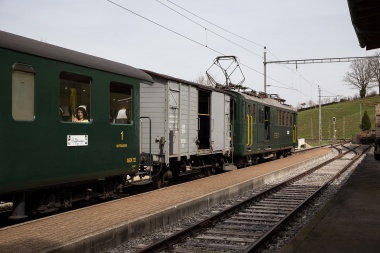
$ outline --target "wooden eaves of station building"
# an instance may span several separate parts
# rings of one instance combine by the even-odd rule
[[[368,50],[380,48],[380,1],[376,0],[347,0],[352,22],[355,31],[359,41],[360,47],[365,48]]]

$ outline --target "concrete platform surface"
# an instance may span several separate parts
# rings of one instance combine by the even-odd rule
[[[380,162],[373,159],[373,147],[355,170],[351,176],[334,197],[318,213],[290,242],[280,253],[318,253],[322,252],[335,253],[365,253],[380,252]]]

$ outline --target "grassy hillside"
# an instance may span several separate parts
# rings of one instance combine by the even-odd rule
[[[375,118],[374,108],[380,101],[380,95],[376,96],[350,101],[337,103],[332,105],[322,106],[321,112],[322,120],[322,138],[325,139],[333,138],[333,125],[332,118],[335,117],[336,119],[335,127],[337,139],[343,139],[351,138],[360,132],[360,128],[359,127],[361,123],[360,110],[362,117],[366,110],[371,120],[371,129],[374,129],[374,122]],[[319,130],[318,126],[319,118],[319,107],[312,109],[298,112],[298,138],[304,138],[308,140],[318,140],[318,136]]]

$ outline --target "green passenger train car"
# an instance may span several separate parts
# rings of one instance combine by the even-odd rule
[[[233,163],[239,167],[243,167],[256,164],[261,160],[270,159],[276,159],[288,156],[295,147],[297,142],[296,129],[296,125],[297,115],[295,109],[285,104],[283,100],[274,95],[270,95],[263,93],[230,91],[233,98],[231,102],[232,127],[233,159]]]
[[[62,207],[70,207],[73,201],[97,195],[105,198],[113,193],[123,184],[124,176],[137,172],[139,166],[140,152],[139,148],[140,114],[139,110],[140,86],[142,82],[152,83],[152,78],[144,72],[129,66],[0,31],[0,82],[1,86],[0,101],[0,201],[4,203],[13,202],[13,214],[11,218],[21,218],[26,216],[25,207],[27,212],[50,212]],[[98,182],[90,188],[82,185]],[[6,209],[3,204],[0,212]]]

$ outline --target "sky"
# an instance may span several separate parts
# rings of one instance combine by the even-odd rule
[[[108,0],[35,0],[31,1],[19,0],[0,0],[0,30],[136,67],[190,81],[196,81],[208,71],[219,82],[225,82],[223,73],[213,64],[216,57],[225,56],[235,56],[241,70],[231,61],[222,61],[222,67],[230,66],[227,72],[235,84],[244,79],[243,86],[257,91],[266,91],[270,94],[277,94],[289,104],[295,106],[311,100],[318,104],[319,96],[319,87],[322,100],[358,95],[358,91],[344,84],[343,77],[349,69],[350,62],[303,64],[283,64],[269,63],[273,61],[357,57],[371,56],[380,50],[367,51],[360,46],[351,21],[347,1],[341,0],[233,0]],[[266,55],[266,87],[264,87],[264,51]]]

